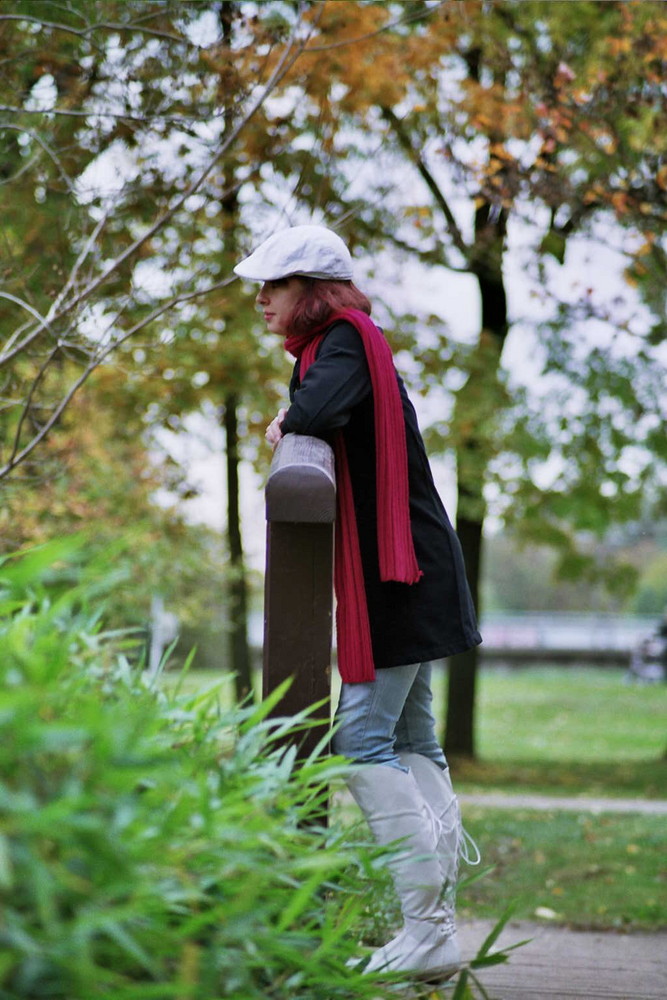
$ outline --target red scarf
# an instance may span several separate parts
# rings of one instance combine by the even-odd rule
[[[343,320],[352,324],[361,336],[370,372],[374,403],[376,458],[376,490],[379,567],[381,580],[415,584],[422,575],[416,560],[410,524],[407,454],[403,408],[390,348],[382,333],[364,312],[354,309],[344,309],[329,317],[327,329],[336,321]],[[334,440],[337,480],[337,525],[335,535],[334,583],[337,603],[337,634],[339,671],[345,684],[375,680],[372,646],[352,488],[343,433],[338,430]],[[287,337],[285,348],[300,360],[300,377],[302,381],[325,335],[316,330],[310,334]]]

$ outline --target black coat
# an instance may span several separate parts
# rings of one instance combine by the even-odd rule
[[[298,361],[290,385],[291,404],[281,428],[283,433],[295,432],[330,440],[334,431],[342,428],[347,451],[361,551],[375,666],[381,668],[428,661],[461,652],[481,642],[466,576],[460,544],[435,487],[414,409],[397,374],[405,418],[412,534],[417,560],[423,575],[416,585],[380,581],[377,550],[375,438],[372,386],[361,336],[351,324],[340,320],[327,331],[316,358],[300,383]]]

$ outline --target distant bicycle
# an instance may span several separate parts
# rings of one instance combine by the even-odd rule
[[[659,683],[667,680],[667,620],[663,620],[656,630],[648,636],[641,640],[631,653],[629,668],[625,678],[627,683]]]

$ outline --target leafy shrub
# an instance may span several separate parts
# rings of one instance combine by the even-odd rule
[[[293,722],[277,726],[266,719],[270,704],[222,711],[213,690],[193,696],[152,691],[125,659],[121,640],[103,635],[99,622],[99,581],[109,570],[98,562],[74,582],[66,557],[71,545],[55,544],[0,565],[0,998],[214,1000],[225,997],[323,1000],[388,996],[378,984],[345,966],[355,947],[354,926],[362,905],[358,870],[372,874],[374,857],[370,849],[349,843],[342,834],[320,828],[312,821],[338,771],[336,763],[314,756],[295,769],[293,752],[279,742]]]

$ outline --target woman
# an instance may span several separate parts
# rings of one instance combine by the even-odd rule
[[[389,344],[370,318],[371,304],[352,282],[352,258],[338,235],[321,226],[298,226],[276,233],[234,269],[242,277],[263,282],[257,301],[270,331],[286,338],[285,346],[296,358],[288,408],[280,411],[265,433],[274,447],[286,433],[309,434],[330,441],[335,451],[338,503],[334,570],[337,611],[338,664],[343,683],[335,721],[334,750],[353,762],[347,784],[380,845],[402,842],[391,868],[405,921],[399,935],[372,955],[366,970],[409,971],[431,980],[449,977],[460,965],[453,906],[461,832],[458,808],[443,752],[437,741],[431,705],[430,661],[463,651],[481,641],[466,579],[460,545],[436,490],[413,408],[394,368]]]

